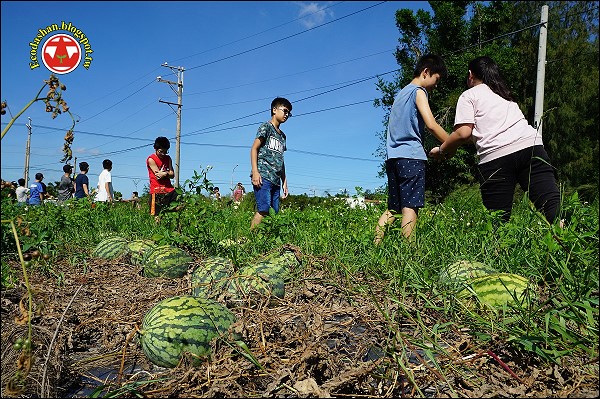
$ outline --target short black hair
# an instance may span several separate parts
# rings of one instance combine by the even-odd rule
[[[156,138],[154,144],[154,148],[155,150],[160,149],[168,150],[170,147],[170,143],[168,139],[168,138],[161,136]]]
[[[20,178],[19,180],[18,178],[18,183],[20,186],[24,186],[25,184],[25,180],[24,178]]]
[[[271,115],[273,115],[273,108],[277,108],[279,106],[283,106],[287,108],[291,113],[292,109],[292,105],[290,101],[285,98],[281,97],[277,97],[272,101],[270,111],[271,109]]]
[[[37,174],[36,172],[35,179],[38,180],[42,180],[44,178],[43,174],[38,172]]]
[[[424,69],[429,69],[431,75],[436,74],[436,73],[440,75],[440,78],[445,79],[447,76],[447,68],[443,60],[440,56],[433,54],[427,54],[419,58],[417,63],[413,72],[413,77],[418,77]]]
[[[104,169],[108,169],[112,167],[112,161],[108,159],[104,159],[102,164]]]
[[[70,165],[67,164],[63,166],[63,171],[66,173],[70,173],[73,169],[74,168]]]
[[[80,170],[83,171],[88,171],[89,169],[89,164],[86,162],[80,162],[79,165]]]

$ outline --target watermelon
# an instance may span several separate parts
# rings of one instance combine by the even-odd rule
[[[202,295],[210,298],[214,297],[223,291],[229,283],[228,278],[234,273],[234,266],[231,260],[221,257],[214,256],[203,259],[191,274],[192,295]]]
[[[288,282],[291,278],[291,271],[296,269],[300,264],[300,263],[295,252],[287,249],[282,250],[269,255],[257,263],[253,267],[256,274],[265,274],[273,277],[278,276]]]
[[[183,250],[177,247],[168,245],[164,245],[155,248],[148,254],[143,264],[143,275],[146,277],[154,277],[177,278],[183,277],[187,272],[189,267],[193,261],[193,258]]]
[[[142,350],[146,356],[153,364],[163,367],[173,368],[179,364],[182,356],[186,352],[192,354],[193,364],[197,365],[202,362],[201,358],[210,354],[212,340],[227,333],[229,326],[235,322],[235,316],[225,306],[206,298],[191,296],[175,296],[163,300],[151,308],[144,316],[140,333],[140,341]]]
[[[440,280],[445,284],[461,284],[466,282],[473,278],[481,277],[498,273],[494,268],[481,262],[465,260],[461,260],[452,264],[440,274]]]
[[[269,296],[271,295],[279,298],[283,298],[285,293],[284,284],[284,279],[273,272],[279,269],[267,268],[261,263],[256,265],[250,265],[244,268],[232,279],[228,285],[228,293],[233,297],[239,299],[243,299],[255,293]]]
[[[491,307],[502,306],[508,304],[519,304],[524,302],[528,297],[526,294],[529,284],[528,279],[517,274],[505,273],[498,273],[491,275],[486,275],[469,280],[466,287],[457,294],[457,298],[461,300],[471,300],[476,298],[481,303]]]
[[[138,239],[128,243],[128,248],[130,255],[130,260],[133,265],[142,265],[146,256],[154,249],[155,245],[154,241],[145,239]]]
[[[128,253],[127,240],[124,238],[115,236],[103,240],[97,245],[92,254],[92,256],[107,259],[115,259],[120,257]]]

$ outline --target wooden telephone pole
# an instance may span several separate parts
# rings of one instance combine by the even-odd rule
[[[175,187],[179,187],[180,165],[180,147],[181,125],[182,98],[183,86],[183,73],[185,69],[182,67],[177,67],[169,66],[166,61],[162,66],[169,68],[177,75],[177,82],[166,80],[160,76],[156,77],[158,82],[168,83],[171,88],[178,96],[178,101],[175,103],[164,101],[159,98],[159,102],[167,104],[171,106],[177,105],[177,110],[174,110],[177,116],[176,135],[175,173]],[[178,86],[176,90],[174,86]]]

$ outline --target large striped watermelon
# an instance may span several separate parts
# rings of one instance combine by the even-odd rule
[[[143,352],[151,362],[159,366],[172,368],[177,366],[182,356],[186,352],[192,354],[193,364],[197,365],[202,361],[202,357],[209,355],[211,350],[211,340],[224,335],[231,324],[235,322],[235,316],[226,307],[212,300],[200,297],[190,296],[175,296],[161,301],[148,311],[144,317],[140,334],[140,341]]]
[[[91,256],[107,259],[115,259],[120,257],[128,253],[127,240],[124,238],[115,236],[103,240],[96,246]]]
[[[481,277],[498,273],[494,268],[481,262],[465,260],[461,260],[452,264],[445,270],[440,273],[440,281],[445,284],[459,284],[464,283],[473,278]]]
[[[294,248],[286,246],[286,247],[267,256],[254,265],[255,274],[265,274],[271,276],[276,276],[287,281],[291,278],[291,272],[297,268],[300,264],[298,252],[299,251]]]
[[[228,279],[234,272],[234,266],[231,260],[221,257],[214,256],[203,259],[191,274],[192,295],[201,295],[212,298],[223,292],[229,282]]]
[[[146,239],[137,239],[139,240],[134,240],[128,243],[128,248],[130,255],[130,260],[133,265],[142,265],[146,256],[154,249],[155,245],[154,241]]]
[[[491,275],[486,275],[469,280],[466,287],[456,295],[458,299],[465,300],[478,299],[481,303],[492,307],[501,306],[508,304],[520,304],[525,302],[529,295],[534,295],[533,291],[526,292],[529,286],[528,279],[517,274],[505,273],[499,273]]]
[[[279,269],[266,267],[264,263],[245,267],[232,279],[228,285],[228,293],[235,299],[245,299],[257,293],[262,295],[271,296],[271,295],[279,298],[283,298],[285,294],[284,279],[275,273]]]
[[[193,261],[193,258],[183,250],[177,247],[168,245],[164,245],[155,248],[149,253],[144,262],[143,267],[143,275],[146,277],[155,277],[178,278],[182,277],[187,273],[188,269]]]

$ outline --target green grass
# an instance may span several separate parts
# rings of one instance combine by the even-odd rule
[[[541,215],[532,209],[525,197],[517,195],[510,223],[501,224],[499,215],[490,213],[483,207],[477,187],[468,187],[453,193],[440,205],[428,204],[420,211],[415,240],[411,242],[404,239],[398,222],[390,228],[380,246],[373,246],[374,231],[378,218],[385,208],[385,203],[365,209],[350,209],[341,201],[329,198],[303,205],[301,211],[292,201],[284,200],[280,213],[266,218],[254,232],[249,230],[254,203],[248,198],[236,209],[226,202],[216,203],[202,197],[186,193],[183,197],[187,205],[183,211],[165,215],[157,225],[145,206],[140,210],[133,210],[128,204],[98,205],[93,210],[88,202],[71,202],[66,207],[49,204],[27,210],[6,203],[2,203],[2,219],[20,220],[20,236],[24,251],[37,248],[55,258],[68,258],[85,271],[87,258],[97,243],[107,236],[116,235],[131,238],[151,238],[161,244],[177,245],[200,257],[217,255],[232,258],[239,264],[250,262],[287,242],[298,246],[312,266],[343,276],[357,295],[372,295],[369,280],[385,287],[386,295],[400,307],[399,314],[389,315],[391,335],[406,340],[394,327],[395,317],[411,318],[419,330],[415,336],[439,349],[439,337],[450,332],[450,327],[468,329],[478,342],[505,342],[519,349],[529,351],[545,361],[558,361],[565,355],[592,358],[598,354],[598,200],[587,204],[573,194],[563,200],[563,212],[573,215],[565,230],[547,223]],[[520,274],[530,279],[537,288],[537,299],[524,307],[511,308],[491,313],[467,308],[454,298],[454,293],[441,283],[438,275],[449,265],[462,259],[483,262],[500,272]],[[5,261],[17,259],[14,240],[4,223],[2,229],[2,288],[7,288],[14,284],[14,276]],[[218,245],[223,239],[241,239],[245,243],[232,247]],[[435,323],[425,322],[433,311],[439,318]],[[45,262],[45,272],[52,276],[51,266]]]

